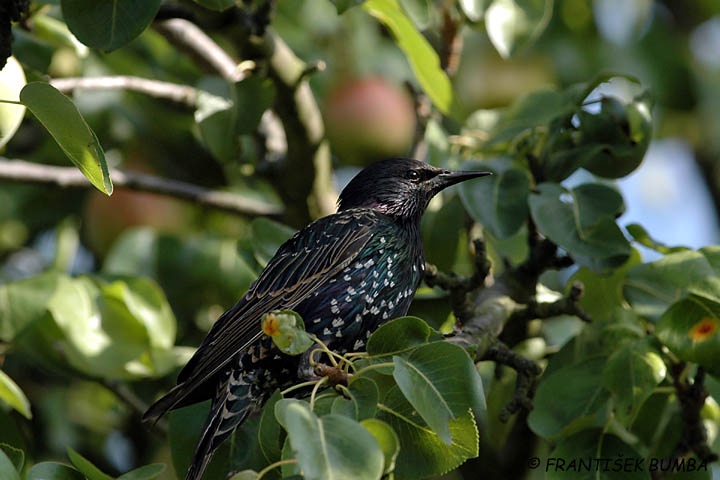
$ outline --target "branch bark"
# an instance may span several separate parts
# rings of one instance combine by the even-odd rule
[[[62,92],[68,94],[80,89],[106,90],[119,89],[130,90],[182,104],[190,108],[196,108],[199,91],[190,86],[132,76],[100,76],[98,77],[62,78],[52,79],[49,83]]]
[[[282,214],[282,209],[275,205],[227,192],[206,189],[192,184],[141,173],[110,169],[110,175],[116,188],[162,194],[190,201],[204,207],[212,208],[248,216],[277,216]],[[21,160],[10,160],[0,156],[0,181],[5,181],[51,185],[64,188],[88,188],[92,185],[77,168],[37,164]]]

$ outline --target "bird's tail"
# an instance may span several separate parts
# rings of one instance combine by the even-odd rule
[[[247,417],[261,406],[263,402],[263,397],[255,394],[256,386],[241,379],[230,375],[227,381],[222,383],[212,403],[211,410],[197,445],[190,464],[185,476],[185,480],[200,480],[216,449]]]

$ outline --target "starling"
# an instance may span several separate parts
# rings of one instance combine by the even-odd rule
[[[460,182],[485,175],[486,172],[444,170],[413,159],[393,158],[372,164],[354,177],[340,194],[337,213],[319,219],[298,232],[280,248],[244,296],[218,319],[199,348],[179,374],[177,386],[152,405],[144,415],[144,420],[157,419],[167,411],[211,398],[211,408],[185,479],[199,480],[215,449],[252,413],[259,410],[275,389],[287,387],[308,376],[301,356],[284,355],[261,330],[260,321],[264,313],[280,310],[294,310],[303,317],[307,330],[339,353],[362,350],[370,334],[386,321],[406,314],[424,272],[423,249],[419,230],[421,217],[432,197],[445,188]]]

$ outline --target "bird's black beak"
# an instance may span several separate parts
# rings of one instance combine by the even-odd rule
[[[461,182],[475,178],[491,175],[493,174],[491,172],[483,171],[444,171],[433,178],[434,187],[433,191],[438,192],[446,188]]]

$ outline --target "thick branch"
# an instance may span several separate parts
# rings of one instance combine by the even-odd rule
[[[169,42],[183,50],[195,60],[198,64],[211,71],[217,72],[228,81],[235,82],[245,78],[247,71],[244,70],[223,49],[195,24],[185,19],[175,18],[154,23],[156,30],[166,37]]]
[[[114,186],[118,188],[162,194],[191,201],[201,206],[212,208],[249,216],[280,215],[283,211],[277,206],[256,200],[247,198],[228,192],[210,190],[188,183],[135,172],[129,172],[111,168],[110,173]],[[79,188],[88,188],[92,185],[79,170],[73,167],[62,167],[37,164],[19,160],[10,160],[0,157],[0,180],[17,182],[45,184],[66,188],[72,187]]]
[[[198,96],[198,90],[190,86],[132,76],[101,76],[99,77],[61,78],[51,80],[51,84],[61,92],[70,93],[78,89],[108,90],[117,89],[131,90],[159,98],[166,99],[195,109]]]

